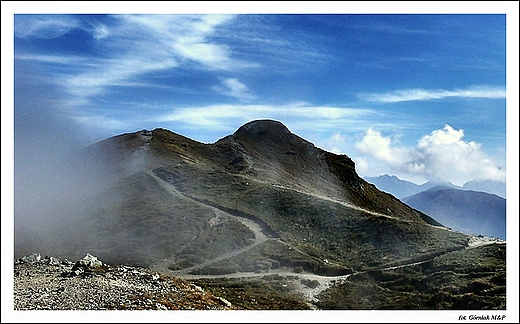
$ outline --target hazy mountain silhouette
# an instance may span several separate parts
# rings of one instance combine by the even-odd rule
[[[15,216],[15,258],[35,252],[70,259],[80,258],[88,252],[111,264],[129,264],[143,266],[195,280],[206,278],[205,284],[215,283],[216,287],[238,287],[216,275],[238,276],[242,283],[261,275],[276,283],[274,287],[280,287],[280,280],[290,280],[286,293],[302,292],[309,301],[321,308],[354,309],[399,308],[448,308],[463,309],[477,307],[505,308],[505,295],[501,289],[505,272],[505,243],[477,239],[471,235],[450,230],[428,215],[404,203],[358,176],[354,163],[348,156],[327,152],[291,132],[281,122],[270,120],[256,120],[243,125],[234,133],[210,144],[201,143],[165,129],[144,130],[112,137],[88,147],[77,154],[73,162],[56,166],[56,170],[71,175],[65,183],[48,183],[49,191],[61,186],[56,202]],[[470,288],[474,279],[499,288],[490,295],[482,295],[479,289]],[[476,266],[493,255],[493,260],[485,264],[487,272],[470,277],[461,276]],[[462,275],[440,279],[437,274],[440,268]],[[465,253],[472,253],[471,264],[453,262],[452,257],[466,260]],[[460,295],[468,291],[477,291],[475,295],[460,304]],[[410,290],[415,291],[413,304],[405,297]],[[420,273],[422,285],[416,285],[418,278],[409,271]],[[441,287],[460,287],[456,292]],[[14,196],[22,202],[24,197]],[[390,292],[386,285],[394,286]]]
[[[398,177],[385,174],[375,177],[364,177],[365,180],[376,185],[377,188],[381,190],[396,196],[396,197],[401,198],[413,195],[419,192],[427,189],[409,181],[399,179]]]
[[[468,190],[479,191],[497,195],[503,198],[506,198],[506,183],[497,181],[481,181],[473,180],[466,182],[463,186],[463,190]]]
[[[506,240],[506,200],[496,195],[483,192],[453,189],[447,189],[444,187],[434,187],[420,193],[401,199],[406,203],[413,207],[426,213],[444,225],[450,227],[454,230],[474,234],[478,234],[502,239]]]
[[[506,186],[504,182],[494,181],[478,181],[474,180],[466,182],[462,187],[445,181],[429,181],[420,185],[412,182],[400,179],[398,177],[391,175],[386,174],[375,177],[364,177],[365,180],[376,185],[378,189],[392,194],[399,198],[405,198],[439,185],[455,189],[479,191],[497,195],[505,199]]]
[[[420,185],[414,183],[409,181],[399,179],[398,177],[385,174],[375,177],[364,177],[365,180],[376,185],[377,188],[381,190],[396,196],[396,197],[401,198],[408,197],[436,186],[443,186],[449,188],[462,189],[462,187],[457,186],[449,182],[437,180],[438,181],[429,181]]]

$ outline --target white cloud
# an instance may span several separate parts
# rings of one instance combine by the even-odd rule
[[[16,21],[15,36],[20,37],[58,37],[74,28],[80,28],[90,33],[96,41],[97,51],[104,53],[103,58],[83,58],[63,56],[37,55],[26,53],[17,53],[17,59],[34,60],[42,62],[63,64],[64,66],[53,80],[63,87],[75,100],[82,98],[86,101],[94,96],[104,93],[111,86],[123,86],[135,83],[135,78],[144,74],[156,71],[164,71],[191,63],[190,68],[213,70],[225,70],[229,71],[239,68],[255,66],[231,58],[231,54],[228,47],[213,40],[218,27],[231,21],[234,16],[226,15],[112,15],[112,23],[107,19],[106,23],[97,25],[81,24],[74,16],[62,15],[25,16],[21,15]],[[238,88],[239,82],[227,81],[229,94],[239,96],[248,96],[247,92]]]
[[[74,65],[93,65],[88,58],[75,56],[68,56],[44,55],[20,54],[13,57],[17,60],[21,60],[36,61],[53,64]]]
[[[414,89],[402,90],[379,94],[364,94],[360,95],[360,98],[371,102],[392,103],[407,101],[417,101],[441,99],[453,97],[466,98],[483,98],[498,99],[507,97],[505,88],[499,87],[473,87],[466,89],[445,90],[439,89],[434,90],[418,89]]]
[[[481,145],[475,142],[466,142],[462,140],[464,135],[462,130],[457,131],[447,124],[443,130],[437,130],[428,135],[423,137],[419,142],[417,148],[424,163],[427,167],[426,172],[444,179],[447,176],[460,184],[472,179],[505,181],[505,170],[501,170],[481,149]]]
[[[462,139],[464,136],[464,130],[455,130],[449,125],[445,125],[444,129],[440,130],[434,130],[431,135],[427,135],[421,138],[418,144],[418,148],[422,149],[426,149],[432,146],[438,146],[454,144],[456,143],[463,144]]]
[[[127,84],[131,84],[131,80],[140,74],[177,67],[177,62],[171,59],[164,59],[156,61],[151,59],[132,57],[128,57],[123,59],[116,59],[97,61],[97,67],[92,69],[88,69],[84,72],[76,75],[67,75],[62,77],[61,84],[70,94],[77,98],[80,97],[87,98],[104,92],[109,86],[121,86]]]
[[[125,39],[127,36],[142,35],[140,47],[143,46],[143,50],[155,49],[159,46],[163,47],[172,56],[179,60],[186,60],[195,62],[200,64],[206,68],[213,70],[229,70],[241,64],[232,59],[229,48],[225,45],[214,42],[210,39],[217,31],[217,27],[227,23],[235,17],[231,15],[122,15],[116,17],[126,24],[120,29],[125,32]]]
[[[14,21],[15,25],[14,29],[15,37],[24,38],[30,38],[28,37],[50,39],[59,37],[65,34],[72,29],[77,28],[80,24],[73,16],[51,15],[25,15],[16,15]]]
[[[72,117],[78,124],[83,125],[89,126],[94,124],[101,125],[106,129],[109,129],[115,131],[125,131],[129,128],[130,124],[126,122],[119,119],[109,118],[101,116],[76,116]]]
[[[356,149],[360,152],[364,154],[370,155],[391,165],[398,166],[409,163],[410,158],[410,154],[407,149],[399,148],[392,145],[393,141],[391,137],[385,137],[381,135],[381,133],[370,128],[366,133],[364,137],[361,141],[356,143]]]
[[[181,121],[189,123],[197,124],[201,123],[201,120],[210,121],[214,124],[235,120],[248,121],[254,119],[258,119],[265,118],[291,121],[292,125],[298,125],[297,129],[307,128],[317,131],[322,129],[328,132],[332,129],[343,128],[348,128],[349,124],[355,129],[360,129],[370,123],[370,118],[374,113],[372,110],[341,107],[313,106],[305,103],[291,103],[284,105],[234,105],[228,104],[183,108],[173,108],[172,112],[155,117],[154,120],[162,122],[175,121]]]
[[[315,143],[321,146],[323,148],[328,148],[329,151],[336,154],[342,154],[344,151],[344,146],[345,144],[348,140],[347,136],[341,133],[342,132],[339,132],[335,133],[329,138],[324,141],[323,145],[320,145],[320,143]]]
[[[330,133],[340,133],[344,131],[353,132],[360,132],[367,128],[373,121],[375,112],[369,109],[362,109],[342,107],[313,106],[306,103],[298,102],[281,105],[226,104],[192,107],[184,107],[146,106],[148,111],[162,111],[163,113],[150,116],[144,119],[140,116],[139,122],[151,124],[173,129],[188,129],[192,131],[196,130],[195,134],[189,136],[194,139],[208,142],[216,140],[222,136],[228,135],[246,122],[257,119],[271,119],[280,121],[286,125],[291,131],[325,149],[339,153],[353,151],[348,149],[354,140],[341,141],[347,137],[339,135],[333,143],[330,139]]]
[[[108,27],[102,24],[95,26],[93,32],[93,37],[97,40],[103,39],[103,38],[107,37],[110,33]]]
[[[356,171],[361,175],[370,173],[370,163],[363,157],[359,157],[355,159],[355,161]]]
[[[222,81],[222,86],[215,86],[213,89],[225,95],[237,98],[241,100],[251,100],[257,97],[250,92],[247,86],[242,83],[235,78],[227,78]]]
[[[418,142],[417,146],[413,148],[402,148],[390,137],[382,136],[380,132],[369,129],[361,141],[356,143],[356,147],[366,160],[372,159],[385,162],[391,168],[384,173],[391,173],[399,176],[404,179],[417,179],[421,178],[427,180],[440,179],[461,185],[470,180],[476,179],[481,180],[488,180],[505,181],[505,170],[499,166],[481,150],[481,145],[475,142],[467,142],[463,140],[464,134],[463,130],[456,130],[447,124],[443,129],[435,130],[428,135],[423,136]],[[364,171],[368,171],[367,162],[364,162]]]

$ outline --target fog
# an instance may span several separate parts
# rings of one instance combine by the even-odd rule
[[[56,225],[63,225],[65,220],[80,221],[71,219],[73,214],[65,211],[76,207],[83,198],[103,186],[103,179],[96,176],[95,165],[83,156],[80,164],[76,164],[75,158],[79,152],[91,143],[87,134],[67,117],[60,103],[60,94],[47,82],[38,82],[39,71],[29,64],[15,64],[14,133],[14,225],[15,257],[31,252],[48,253],[46,242],[58,238],[55,233]],[[75,223],[80,227],[82,223]]]

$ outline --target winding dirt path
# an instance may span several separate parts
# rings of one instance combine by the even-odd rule
[[[282,189],[297,192],[301,194],[311,196],[323,200],[325,200],[342,205],[348,208],[360,211],[376,216],[380,217],[384,217],[401,221],[403,221],[402,219],[398,218],[388,215],[380,213],[375,212],[364,208],[359,207],[347,202],[332,198],[332,197],[325,196],[313,193],[306,192],[295,189],[289,188],[281,185],[273,184],[273,186]]]
[[[202,263],[194,266],[175,271],[168,269],[168,265],[172,263],[169,259],[165,259],[161,262],[151,267],[154,270],[173,274],[179,276],[184,275],[194,270],[203,268],[220,261],[234,257],[249,250],[271,238],[264,234],[261,225],[247,218],[237,216],[216,207],[205,204],[206,207],[213,210],[217,218],[219,217],[235,219],[250,229],[254,234],[254,242],[246,247],[232,251],[233,252],[226,253]],[[158,177],[150,171],[147,173],[154,178],[166,191],[175,196],[179,195],[198,203],[203,203],[198,201],[176,189],[174,185],[165,181]]]
[[[183,193],[176,189],[174,185],[156,176],[152,171],[148,173],[168,192],[175,196],[181,195],[186,198],[205,205],[208,208],[212,209],[217,217],[226,217],[234,219],[240,222],[246,226],[256,235],[253,243],[245,247],[219,256],[197,265],[176,271],[168,269],[168,265],[172,263],[168,258],[150,268],[154,270],[175,275],[184,280],[197,279],[236,278],[259,278],[276,275],[280,276],[282,282],[286,282],[286,285],[299,292],[305,297],[308,302],[310,307],[315,308],[314,303],[316,303],[319,294],[333,285],[343,282],[351,276],[359,275],[367,271],[356,272],[348,275],[332,276],[325,276],[309,273],[296,273],[289,269],[275,269],[264,272],[241,272],[218,275],[193,275],[189,273],[194,270],[203,268],[220,261],[234,257],[249,250],[258,245],[268,240],[278,239],[267,236],[263,231],[262,225],[250,219],[236,215],[231,212],[221,209],[216,205],[210,205]],[[403,221],[403,220],[384,214],[378,213],[355,206],[349,203],[325,196],[292,189],[279,185],[269,184],[284,190],[291,190],[296,192],[343,205],[346,207],[364,212],[380,217],[384,217]],[[484,237],[474,236],[469,241],[467,249],[494,243],[506,243],[497,239]],[[373,269],[385,271],[417,265],[431,261],[433,258],[417,262],[412,262],[395,266]],[[253,180],[258,182],[265,183],[257,180]]]

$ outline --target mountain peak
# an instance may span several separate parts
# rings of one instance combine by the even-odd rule
[[[234,136],[239,137],[246,137],[263,138],[267,136],[271,137],[272,136],[276,137],[283,134],[289,134],[291,133],[287,127],[282,123],[278,121],[274,120],[266,119],[261,119],[248,122],[239,128],[234,134]]]

